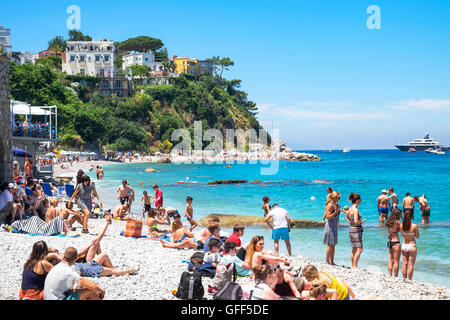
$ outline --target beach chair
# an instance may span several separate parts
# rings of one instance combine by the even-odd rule
[[[67,197],[65,191],[65,187],[59,187],[58,190],[58,200],[63,200],[65,201]]]
[[[53,197],[53,193],[50,188],[50,183],[46,182],[45,181],[42,185],[43,191],[45,195],[49,197]]]
[[[70,184],[65,184],[65,189],[67,197],[71,197],[75,190],[75,186]]]

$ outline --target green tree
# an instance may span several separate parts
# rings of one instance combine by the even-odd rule
[[[148,77],[149,73],[151,70],[152,69],[148,66],[144,65],[133,65],[129,67],[132,70],[133,76],[137,76]]]
[[[229,71],[229,67],[234,65],[234,62],[229,58],[228,57],[220,58],[220,56],[215,56],[215,57],[207,59],[207,61],[210,61],[214,63],[213,71],[215,78],[220,78],[221,80],[224,70]]]
[[[86,35],[84,35],[81,31],[75,30],[70,30],[69,33],[69,37],[68,41],[92,41],[92,39],[90,36]]]
[[[51,39],[48,43],[48,50],[52,50],[55,54],[56,56],[56,53],[62,52],[66,50],[67,44],[66,40],[61,36],[56,36],[55,38]]]
[[[44,58],[36,59],[35,65],[42,65],[55,68],[57,70],[60,72],[62,69],[62,62],[63,62],[61,57],[56,55],[54,56],[49,56]]]
[[[122,42],[118,47],[120,51],[135,51],[142,52],[155,51],[163,47],[164,43],[159,39],[153,38],[146,36],[139,36],[137,37],[128,39]]]

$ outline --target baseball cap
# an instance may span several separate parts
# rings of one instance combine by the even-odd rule
[[[7,188],[10,189],[11,188],[15,188],[15,185],[11,183],[9,183]]]
[[[383,194],[387,193],[388,192],[384,189],[380,192]]]

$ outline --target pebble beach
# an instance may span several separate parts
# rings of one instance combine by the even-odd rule
[[[123,237],[119,233],[124,230],[125,222],[113,221],[101,243],[102,251],[108,253],[115,267],[119,269],[125,269],[139,265],[140,269],[137,274],[118,277],[89,278],[106,290],[105,300],[177,300],[171,292],[177,288],[182,272],[187,270],[187,265],[183,260],[189,259],[195,251],[187,249],[174,249],[162,248],[160,241],[145,238],[137,239]],[[336,277],[344,280],[351,286],[357,298],[372,296],[386,300],[449,300],[450,292],[447,288],[440,288],[429,284],[395,278],[389,278],[386,274],[370,272],[362,270],[352,270],[344,267],[330,266],[320,262],[312,261],[306,257],[298,256],[289,258],[296,269],[313,263],[320,270],[325,270],[330,272]],[[50,236],[31,236],[23,234],[0,232],[0,253],[2,260],[0,271],[2,285],[0,289],[0,300],[17,300],[21,283],[23,267],[31,251],[32,246],[36,241],[43,240],[51,247],[63,252],[67,247],[72,246],[80,250],[89,244],[106,222],[102,219],[91,219],[89,224],[93,226],[89,235],[83,235],[76,238]],[[206,292],[209,278],[204,278],[203,282]],[[237,281],[250,282],[249,278],[243,278]],[[143,234],[147,232],[146,226],[143,226]],[[205,298],[212,298],[207,293]]]
[[[102,251],[108,253],[114,266],[118,269],[127,269],[136,266],[141,266],[137,274],[118,277],[90,278],[106,290],[105,300],[178,300],[171,292],[177,288],[182,272],[187,270],[187,263],[182,260],[189,260],[195,250],[163,248],[158,240],[154,240],[147,238],[136,239],[123,237],[119,234],[125,229],[125,222],[113,221],[101,243]],[[309,264],[313,264],[320,270],[330,271],[335,277],[345,281],[350,285],[357,298],[362,298],[370,296],[385,300],[450,300],[450,292],[448,288],[412,280],[405,280],[400,277],[396,278],[389,277],[386,273],[361,270],[355,270],[342,266],[331,266],[319,261],[315,261],[300,255],[288,257],[295,269],[301,268]],[[88,235],[82,235],[75,238],[51,236],[34,236],[4,232],[0,232],[0,253],[2,260],[0,267],[0,277],[2,284],[0,288],[0,300],[18,300],[22,276],[23,266],[29,256],[33,244],[37,241],[42,240],[46,241],[49,247],[57,249],[62,253],[67,247],[72,246],[80,250],[87,246],[104,226],[105,220],[101,219],[91,219],[88,224],[93,227]],[[74,173],[79,169],[87,170],[90,165],[104,165],[110,163],[103,161],[84,161],[74,164],[68,169],[55,168],[55,177]],[[211,295],[206,292],[210,278],[204,278],[203,283],[205,290],[205,298],[212,299]],[[272,250],[273,242],[268,239],[267,244],[267,249]],[[238,282],[253,282],[248,278],[240,278]],[[144,224],[143,236],[149,232]],[[77,231],[82,231],[79,225],[75,224]],[[152,162],[142,158],[141,162]],[[198,232],[202,227],[198,227],[194,233]]]

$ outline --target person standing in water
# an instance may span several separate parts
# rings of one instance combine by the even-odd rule
[[[362,225],[366,219],[361,220],[358,207],[359,207],[361,203],[361,198],[359,194],[351,193],[349,197],[349,201],[352,202],[352,206],[348,211],[346,218],[350,226],[349,231],[350,240],[352,248],[351,258],[352,264],[352,269],[358,269],[358,262],[361,254],[363,250],[362,238],[363,230]]]
[[[134,191],[129,185],[127,181],[128,180],[123,180],[121,185],[117,188],[116,192],[116,196],[120,201],[122,205],[126,203],[128,204],[128,212],[131,213],[131,207],[134,197]]]
[[[425,194],[424,193],[421,197],[415,197],[415,201],[419,202],[422,220],[422,224],[429,224],[430,212],[430,207],[427,200],[425,196]]]
[[[417,224],[412,223],[413,213],[409,208],[404,211],[404,215],[400,230],[403,237],[403,242],[401,248],[403,260],[402,269],[403,278],[411,280],[413,275],[415,261],[417,256],[417,248],[415,239],[419,237],[419,233]]]
[[[405,210],[410,210],[414,213],[415,208],[415,204],[414,199],[409,192],[407,192],[405,198],[403,198],[402,205],[403,212],[405,212]]]
[[[271,211],[271,207],[269,201],[270,203],[270,198],[266,196],[265,195],[262,199],[263,202],[262,207],[263,211],[264,209],[264,216],[265,218],[270,211]],[[273,225],[271,221],[272,220],[267,220],[266,222],[268,226],[272,229],[273,229]]]
[[[398,208],[399,202],[398,197],[394,192],[394,190],[391,186],[388,190],[389,197],[388,198],[393,201],[392,202],[390,205],[391,211],[392,213],[392,210]]]
[[[387,245],[389,252],[388,273],[391,277],[393,272],[394,277],[398,277],[399,267],[399,262],[401,254],[401,243],[398,234],[400,231],[400,220],[402,215],[402,211],[397,208],[392,210],[392,212],[385,224],[389,232]]]
[[[380,224],[384,224],[384,223],[387,219],[389,211],[390,201],[386,190],[382,190],[382,194],[378,197],[377,202],[377,207],[379,214],[379,220]]]
[[[140,201],[140,203],[141,207],[144,202],[144,206],[142,214],[143,218],[145,218],[145,213],[149,213],[149,212],[151,208],[151,197],[153,196],[148,195],[147,191],[143,191],[143,194]]]

